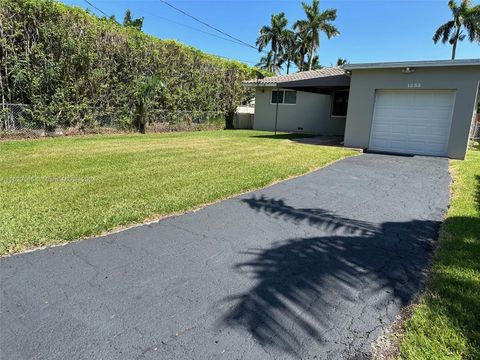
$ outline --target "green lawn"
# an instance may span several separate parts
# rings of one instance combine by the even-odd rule
[[[33,247],[59,243],[99,234],[124,225],[133,224],[165,215],[190,210],[205,204],[266,185],[291,176],[300,175],[339,159],[356,154],[356,151],[332,147],[313,146],[294,143],[284,137],[272,138],[270,133],[250,131],[213,131],[141,135],[126,135],[71,137],[0,142],[0,254],[13,253]]]
[[[451,206],[441,231],[439,246],[436,253],[426,294],[414,309],[413,315],[405,324],[405,333],[400,349],[402,358],[413,359],[480,359],[480,147],[469,150],[466,161],[453,161],[451,166],[454,179]]]

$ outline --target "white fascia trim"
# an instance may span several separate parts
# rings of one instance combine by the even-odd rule
[[[442,67],[465,66],[480,66],[480,59],[461,59],[459,60],[443,60],[421,61],[390,62],[371,63],[346,64],[342,67],[346,70],[365,69],[399,68],[412,67],[412,68],[429,67]]]
[[[244,83],[243,86],[248,87],[254,88],[257,87],[278,87],[276,83]]]

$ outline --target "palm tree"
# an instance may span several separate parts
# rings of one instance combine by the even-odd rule
[[[296,35],[294,31],[290,30],[285,30],[283,37],[282,45],[283,51],[282,56],[282,60],[286,65],[286,73],[289,74],[291,64],[295,62],[297,55],[297,46],[298,44],[296,40]]]
[[[271,65],[273,69],[277,69],[280,62],[283,49],[284,41],[285,34],[288,21],[283,11],[278,14],[272,14],[271,18],[271,22],[270,26],[264,25],[260,30],[260,36],[256,39],[256,44],[260,53],[262,51],[270,44],[272,54]]]
[[[304,69],[308,68],[308,64],[309,63],[305,64],[305,58],[309,52],[309,48],[310,40],[308,34],[303,32],[296,32],[295,37],[295,51],[296,49],[295,63],[299,71],[303,71]]]
[[[337,60],[336,66],[339,67],[344,65],[348,63],[348,61],[346,59],[342,58],[339,57]]]
[[[154,93],[160,93],[163,91],[164,85],[158,76],[153,76],[146,79],[145,78],[141,78],[136,81],[136,88],[135,95],[136,97],[134,113],[134,124],[140,133],[145,134],[146,120],[146,110],[148,101],[150,96]]]
[[[313,0],[312,5],[302,2],[303,8],[306,14],[307,19],[298,21],[294,24],[294,28],[301,32],[305,33],[308,37],[310,41],[309,46],[309,70],[311,70],[315,51],[318,50],[320,43],[320,32],[324,32],[329,39],[339,34],[338,29],[330,23],[336,19],[336,9],[328,9],[320,13],[319,4],[319,0]]]
[[[255,65],[257,67],[261,69],[264,69],[272,73],[276,73],[280,72],[282,64],[282,60],[280,58],[274,65],[274,56],[273,51],[269,51],[265,56],[261,57],[260,62]]]
[[[324,67],[319,63],[319,59],[318,55],[314,55],[313,59],[310,62],[310,58],[309,61],[309,62],[305,64],[305,67],[309,65],[310,63],[311,62],[311,70],[316,70],[321,69]]]
[[[455,0],[451,0],[447,3],[453,15],[453,19],[445,23],[438,28],[433,36],[433,40],[435,44],[441,39],[442,43],[446,43],[448,41],[452,46],[452,55],[451,60],[455,59],[457,45],[458,41],[463,41],[467,35],[471,42],[475,41],[480,42],[480,5],[472,6],[471,0],[462,0],[459,6]]]

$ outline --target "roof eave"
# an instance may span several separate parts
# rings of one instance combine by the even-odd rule
[[[418,68],[425,67],[445,67],[468,66],[480,66],[480,59],[462,59],[458,60],[443,60],[421,61],[390,62],[376,63],[366,63],[350,64],[346,64],[342,67],[346,70],[373,69],[399,68],[410,67],[414,67]]]
[[[291,88],[300,87],[310,87],[327,88],[346,87],[350,87],[350,77],[344,74],[340,74],[342,75],[337,75],[327,76],[315,78],[305,79],[285,82],[281,85]]]
[[[276,83],[266,83],[256,82],[254,83],[243,83],[243,86],[252,88],[261,87],[278,87],[278,84]]]

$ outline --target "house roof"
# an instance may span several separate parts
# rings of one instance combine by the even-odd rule
[[[246,86],[275,86],[288,84],[291,85],[295,82],[307,81],[315,79],[327,78],[332,78],[338,76],[344,76],[346,70],[367,69],[397,68],[412,67],[440,67],[463,66],[480,66],[480,59],[458,59],[456,60],[439,60],[417,61],[387,62],[350,64],[346,64],[341,67],[333,67],[307,71],[303,71],[286,75],[282,75],[267,77],[260,79],[252,79],[242,82]],[[341,77],[337,79],[340,81]]]
[[[420,68],[421,67],[440,67],[463,66],[480,66],[480,59],[459,59],[457,60],[439,60],[417,61],[388,62],[370,63],[346,64],[342,67],[346,70],[367,69],[397,68],[412,67]]]
[[[345,75],[344,69],[339,67],[333,67],[331,68],[324,68],[316,70],[304,71],[290,74],[286,75],[281,75],[269,77],[266,77],[262,79],[253,79],[242,82],[245,86],[273,86],[280,85],[286,83],[291,83],[297,81],[316,79],[341,75]]]

